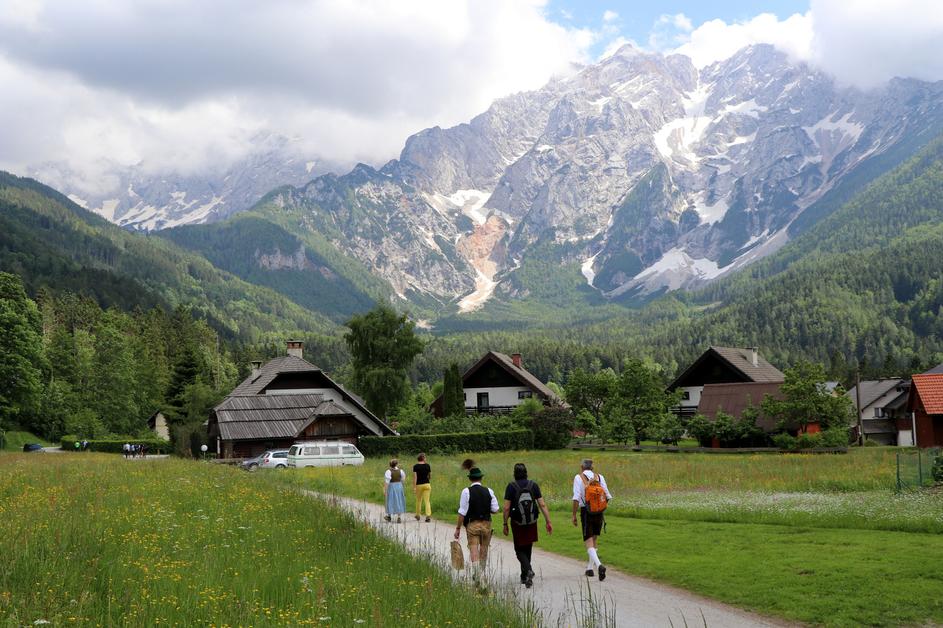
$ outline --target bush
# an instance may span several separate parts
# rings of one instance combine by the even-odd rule
[[[822,437],[821,433],[802,433],[797,438],[797,447],[800,449],[814,449],[822,446]]]
[[[775,446],[782,450],[792,451],[798,449],[797,439],[786,432],[772,435],[772,440]]]
[[[825,430],[821,433],[821,446],[828,448],[847,447],[849,443],[849,430],[843,427],[838,427]]]
[[[489,432],[390,436],[386,437],[368,436],[359,439],[358,447],[365,456],[391,456],[424,452],[428,453],[451,454],[469,451],[503,451],[532,449],[534,445],[534,434],[529,430],[512,430]]]
[[[169,441],[153,438],[151,439],[98,440],[88,440],[89,445],[88,450],[103,453],[123,453],[123,447],[125,443],[146,445],[150,454],[166,454],[171,452],[171,445]],[[61,438],[61,444],[62,450],[75,451],[74,443],[83,439],[68,435]]]
[[[539,410],[533,417],[530,424],[533,437],[533,446],[537,449],[547,450],[562,449],[569,445],[576,422],[572,411],[568,408],[561,406],[552,406]]]
[[[943,482],[943,455],[941,455],[936,457],[933,463],[931,470],[931,476],[935,482]]]
[[[698,441],[701,446],[709,447],[714,433],[714,428],[713,423],[701,414],[697,414],[688,421],[686,428],[687,433]]]

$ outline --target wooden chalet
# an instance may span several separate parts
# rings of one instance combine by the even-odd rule
[[[509,412],[529,398],[536,398],[545,405],[562,404],[562,400],[548,387],[535,376],[523,367],[521,354],[515,353],[510,356],[494,351],[489,351],[463,374],[462,381],[465,399],[465,409],[467,414],[483,413],[490,414]],[[443,416],[443,400],[441,394],[430,406],[430,411],[437,417]]]
[[[907,409],[911,415],[897,419],[897,426],[902,444],[923,447],[943,447],[943,372],[930,372],[913,376],[908,398]]]
[[[335,440],[356,444],[360,435],[394,435],[392,429],[367,409],[360,400],[331,379],[320,369],[302,358],[303,344],[299,341],[288,341],[288,355],[273,359],[265,364],[254,363],[252,373],[244,380],[218,405],[211,412],[208,424],[208,435],[221,458],[244,458],[260,454],[269,449],[286,448],[300,440]]]
[[[756,347],[742,348],[734,348],[711,346],[669,385],[668,391],[681,390],[682,397],[676,412],[683,417],[690,417],[697,413],[702,392],[708,384],[758,383],[783,383],[784,375],[761,356]]]

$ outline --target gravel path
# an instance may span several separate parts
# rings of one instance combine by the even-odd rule
[[[624,574],[609,567],[605,583],[584,577],[585,562],[540,550],[538,542],[533,551],[533,564],[536,575],[533,588],[528,590],[519,583],[519,567],[510,541],[504,539],[498,529],[492,540],[487,575],[491,588],[500,595],[507,594],[525,609],[538,609],[545,625],[556,626],[683,627],[716,627],[779,626],[790,625],[782,621],[746,612],[683,590]],[[441,522],[419,523],[408,512],[402,524],[385,523],[383,506],[347,498],[327,496],[305,490],[308,495],[325,499],[342,507],[368,522],[380,532],[401,542],[409,549],[445,566],[449,559],[449,544],[453,538],[454,524]],[[462,572],[451,571],[460,580],[471,579],[468,569]],[[464,532],[461,539],[464,547]]]

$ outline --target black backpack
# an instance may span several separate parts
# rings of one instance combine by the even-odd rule
[[[537,522],[539,512],[537,500],[533,496],[532,490],[534,483],[528,480],[526,485],[522,487],[516,482],[514,483],[517,493],[515,499],[511,500],[511,518],[517,523],[521,525],[531,525]]]

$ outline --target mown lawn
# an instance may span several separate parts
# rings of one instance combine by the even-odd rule
[[[226,466],[176,460],[134,461],[103,454],[47,456],[10,454],[0,459],[0,625],[76,624],[114,626],[193,625],[237,626],[298,625],[444,626],[466,623],[471,615],[482,625],[512,626],[530,623],[512,608],[454,586],[448,574],[406,553],[397,544],[378,537],[367,525],[285,487],[273,474],[248,474]]]
[[[569,523],[571,481],[583,456],[592,456],[615,495],[599,554],[606,562],[622,570],[680,586],[751,610],[814,624],[841,625],[886,625],[943,623],[943,575],[938,566],[943,558],[943,496],[927,492],[894,495],[896,451],[868,448],[841,455],[733,455],[555,451],[469,454],[485,472],[485,482],[501,494],[516,461],[524,461],[550,503],[556,531],[552,537],[541,536],[540,547],[581,559],[586,558],[577,529]],[[284,481],[382,502],[382,476],[387,460],[370,460],[359,469],[307,469],[281,476]],[[433,469],[433,503],[436,515],[451,520],[466,481],[459,465],[465,455],[430,458]]]

